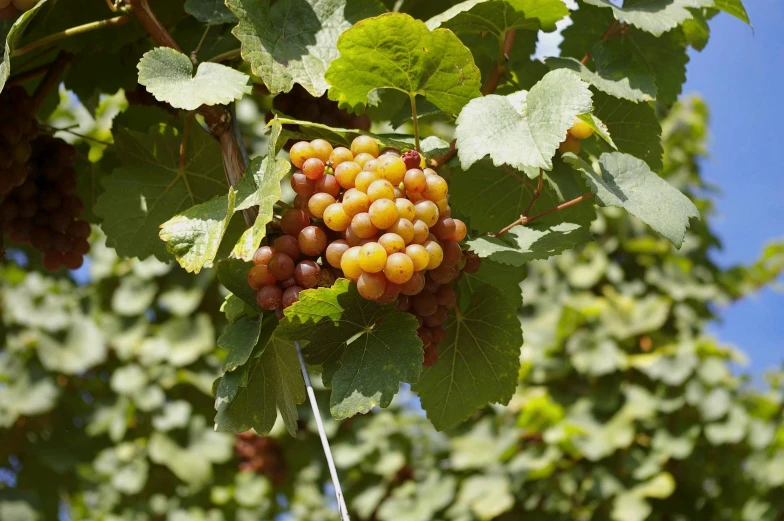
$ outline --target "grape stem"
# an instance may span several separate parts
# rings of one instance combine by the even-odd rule
[[[436,169],[442,166],[448,162],[457,152],[456,144],[456,140],[452,140],[450,144],[450,150],[447,152],[430,160],[430,167]]]
[[[527,219],[530,212],[533,206],[540,196],[542,192],[543,186],[543,170],[540,169],[537,186],[533,193],[532,198],[521,216],[521,220]]]
[[[498,237],[507,232],[515,226],[520,225],[526,225],[535,220],[560,210],[567,208],[590,198],[594,195],[593,192],[589,192],[578,197],[530,217],[521,216],[521,217],[508,225],[495,234],[490,234],[491,237]]]
[[[621,24],[615,32],[614,30],[618,24],[618,20],[614,20],[605,32],[604,32],[599,41],[604,41],[617,35],[625,31],[626,29],[626,24]],[[580,63],[584,65],[590,60],[593,52],[589,50],[582,59]]]
[[[106,27],[120,26],[126,23],[131,19],[126,15],[122,15],[113,18],[97,21],[74,27],[69,28],[65,30],[45,37],[35,41],[25,46],[15,49],[11,56],[20,56],[30,51],[56,41],[75,35]]]
[[[413,129],[415,140],[415,145],[417,152],[421,152],[420,146],[419,133],[418,120],[417,115],[415,98],[415,94],[409,94],[411,106],[412,114]]]
[[[112,147],[115,145],[113,143],[100,140],[71,130],[71,128],[58,128],[44,125],[41,127],[53,133],[60,132],[65,132],[86,140],[87,140],[103,145],[107,147]],[[77,124],[74,128],[78,128]]]
[[[228,51],[219,54],[213,57],[208,60],[210,62],[221,62],[230,60],[241,56],[241,49],[236,49]]]
[[[482,91],[483,96],[494,93],[498,86],[506,71],[507,65],[509,61],[509,57],[513,47],[516,34],[516,30],[512,30],[506,31],[503,37],[499,43],[499,55],[495,66],[488,77],[488,79]]]
[[[195,49],[190,53],[190,59],[195,67],[198,63],[197,56],[206,38],[211,26],[208,24],[204,32]]]
[[[502,169],[509,175],[517,179],[532,191],[532,192],[536,192],[536,187],[529,182],[529,181],[507,166],[502,164]]]

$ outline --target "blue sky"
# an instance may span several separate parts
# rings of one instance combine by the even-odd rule
[[[733,17],[722,13],[711,21],[711,38],[704,51],[691,53],[684,94],[697,93],[705,98],[711,110],[709,151],[711,157],[702,163],[704,178],[720,187],[723,193],[717,202],[718,215],[713,224],[725,247],[714,256],[721,266],[752,262],[771,239],[784,237],[784,172],[777,154],[784,144],[784,105],[781,92],[784,80],[784,3],[778,0],[747,0],[746,5],[754,30]],[[769,289],[719,312],[723,320],[710,328],[716,336],[745,350],[751,359],[748,370],[758,375],[767,368],[779,366],[784,362],[784,294]]]

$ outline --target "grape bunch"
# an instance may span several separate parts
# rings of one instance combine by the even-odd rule
[[[20,12],[24,12],[31,9],[38,4],[40,0],[0,0],[0,20],[16,18]]]
[[[258,436],[253,430],[235,434],[234,450],[240,461],[239,466],[239,471],[249,471],[265,475],[276,485],[281,484],[286,478],[286,467],[282,452],[274,438]]]
[[[47,270],[54,271],[64,267],[75,270],[83,264],[83,256],[90,250],[88,240],[91,230],[89,223],[77,219],[84,211],[83,203],[76,194],[77,181],[74,167],[76,152],[74,147],[59,139],[49,136],[40,136],[32,144],[26,179],[22,184],[13,188],[0,206],[0,220],[4,231],[15,243],[31,245],[43,254],[43,265]]]
[[[580,140],[588,138],[594,134],[593,128],[585,122],[578,118],[575,118],[573,125],[567,132],[566,138],[559,146],[558,151],[562,154],[570,152],[578,155],[581,149]]]
[[[280,311],[297,301],[301,290],[331,283],[335,277],[344,277],[356,283],[358,292],[363,298],[383,304],[397,300],[399,310],[412,313],[419,322],[418,334],[424,345],[427,366],[435,362],[438,344],[444,339],[444,324],[458,300],[451,284],[469,264],[459,243],[466,237],[467,227],[461,220],[452,218],[446,181],[433,170],[424,167],[424,159],[414,149],[404,153],[391,149],[381,152],[375,140],[367,136],[357,136],[349,148],[333,146],[323,139],[296,142],[290,149],[290,160],[296,171],[291,178],[291,187],[297,195],[292,207],[282,214],[279,225],[283,234],[255,252],[253,268],[248,273],[249,284],[257,293],[258,304],[264,309]]]
[[[23,88],[16,86],[3,91],[0,95],[0,198],[6,196],[13,188],[18,187],[24,183],[27,177],[28,165],[32,152],[31,143],[38,135],[38,126],[34,116],[33,100],[29,97]]]

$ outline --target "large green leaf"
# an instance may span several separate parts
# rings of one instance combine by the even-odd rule
[[[666,105],[671,105],[676,101],[686,79],[686,65],[689,59],[686,46],[686,42],[679,30],[674,30],[658,37],[642,31],[630,30],[623,35],[618,37],[618,43],[627,48],[637,61],[643,65],[651,74],[655,78],[658,92],[657,100]]]
[[[746,10],[741,0],[714,0],[714,7],[724,11],[736,17],[749,25],[751,23]]]
[[[669,239],[678,249],[682,244],[691,217],[699,217],[699,212],[695,206],[686,196],[657,175],[641,160],[627,154],[616,152],[602,154],[599,160],[601,172],[597,173],[593,168],[580,158],[569,153],[564,159],[584,175],[596,197],[598,203],[603,206],[615,206],[623,208]]]
[[[185,11],[203,23],[211,25],[216,25],[232,23],[237,23],[237,18],[226,6],[224,0],[186,0],[184,6]]]
[[[120,256],[145,258],[152,254],[163,260],[168,258],[164,243],[158,239],[159,226],[178,213],[219,195],[225,195],[227,190],[220,150],[216,143],[198,127],[189,132],[184,164],[180,168],[180,146],[183,138],[171,127],[155,127],[146,134],[121,128],[115,132],[116,148],[121,165],[102,180],[105,190],[99,197],[94,208],[95,213],[103,219],[103,229],[107,235],[107,244],[115,248]]]
[[[550,227],[545,227],[534,224],[527,226],[515,226],[504,235],[499,238],[484,236],[468,241],[469,247],[481,257],[487,257],[494,261],[515,266],[521,266],[533,260],[544,259],[557,255],[580,244],[590,241],[592,237],[588,229],[577,224],[571,223],[563,223]]]
[[[599,7],[611,8],[616,19],[621,20],[652,34],[658,37],[676,27],[692,17],[689,8],[713,7],[715,0],[626,0],[622,7],[618,7],[608,0],[583,0],[587,3]]]
[[[269,0],[226,0],[226,4],[240,21],[233,33],[241,41],[243,58],[250,63],[253,73],[259,76],[271,93],[288,92],[297,82],[315,97],[322,96],[329,86],[324,76],[326,70],[339,55],[337,46],[339,35],[361,20],[385,12],[385,8],[375,0],[290,0],[273,2]]]
[[[490,286],[484,286],[471,295],[470,304],[464,312],[457,312],[449,319],[445,338],[439,347],[439,359],[435,365],[424,370],[421,377],[413,388],[421,398],[422,405],[436,429],[443,430],[454,426],[467,419],[478,409],[490,403],[506,404],[515,392],[520,361],[519,357],[522,344],[522,332],[516,311],[496,289]]]
[[[203,105],[214,105],[227,104],[251,92],[251,88],[248,84],[249,77],[243,73],[218,63],[202,62],[193,77],[193,64],[187,56],[173,49],[166,47],[158,47],[146,53],[137,66],[139,72],[138,81],[157,99],[179,109],[194,110]]]
[[[48,0],[40,0],[33,8],[23,13],[14,20],[0,20],[0,38],[2,38],[3,56],[0,65],[0,91],[1,93],[10,74],[10,62],[12,53],[17,46],[27,27],[32,21],[36,14],[47,4]]]
[[[250,357],[252,352],[258,341],[262,326],[261,317],[251,318],[245,314],[234,322],[228,325],[217,341],[217,346],[229,351],[223,365],[223,371],[233,371],[238,367],[245,364]]]
[[[512,30],[555,31],[555,23],[568,15],[569,11],[565,4],[560,0],[466,0],[427,21],[426,25],[431,30],[441,27],[449,29],[456,33],[467,32],[489,32],[501,40],[506,32]]]
[[[496,166],[506,164],[520,170],[535,168],[551,169],[553,156],[560,143],[566,138],[567,130],[573,125],[576,115],[591,112],[591,93],[586,83],[581,80],[577,74],[567,70],[556,70],[546,74],[529,92],[522,91],[506,96],[491,95],[473,100],[463,109],[458,118],[455,133],[460,161],[464,171],[488,154]]]
[[[402,13],[389,13],[360,22],[342,35],[338,41],[339,58],[334,61],[327,71],[325,77],[330,84],[329,98],[356,112],[362,112],[367,104],[370,95],[380,89],[394,89],[405,93],[413,100],[416,95],[423,96],[434,105],[446,113],[457,114],[466,103],[480,95],[481,78],[470,50],[450,31],[441,28],[431,32],[424,23]]]
[[[324,365],[324,381],[332,386],[330,409],[335,419],[343,419],[359,413],[366,413],[376,406],[387,407],[398,390],[401,382],[413,383],[418,379],[423,359],[422,344],[416,334],[417,322],[412,315],[394,311],[394,305],[378,305],[361,297],[352,283],[345,279],[339,279],[333,287],[305,291],[300,294],[300,300],[285,311],[286,317],[281,323],[277,334],[285,338],[309,342],[302,352],[309,364]]]
[[[495,262],[490,259],[484,258],[480,268],[476,273],[465,273],[461,280],[461,284],[466,286],[469,294],[476,292],[482,285],[487,284],[496,288],[508,301],[514,309],[519,309],[523,305],[522,292],[520,285],[526,275],[526,270],[511,265]]]

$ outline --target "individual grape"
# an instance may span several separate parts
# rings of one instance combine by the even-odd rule
[[[414,266],[411,258],[404,253],[394,253],[388,256],[384,270],[384,272],[388,280],[397,284],[403,284],[407,282],[412,278],[414,271]]]
[[[256,295],[256,301],[261,308],[267,310],[274,310],[282,305],[283,290],[275,284],[271,285],[266,285],[259,290]]]
[[[420,168],[422,160],[421,156],[417,151],[412,149],[405,152],[401,157],[405,164],[408,170],[412,169],[416,169]]]
[[[380,151],[379,157],[385,155],[391,155],[399,158],[401,156],[401,152],[397,149],[392,147],[387,147]]]
[[[398,186],[397,186],[395,187],[394,188],[394,196],[395,200],[400,199],[405,199],[406,197],[405,191]]]
[[[455,221],[449,217],[440,217],[434,226],[430,228],[431,233],[437,238],[441,240],[448,240],[455,233],[456,227]]]
[[[63,265],[70,270],[76,270],[80,268],[83,264],[83,255],[73,251],[69,251],[64,253],[63,254]]]
[[[438,174],[434,169],[430,168],[427,168],[423,169],[423,173],[424,173],[426,177],[433,176],[437,176]]]
[[[320,179],[324,174],[325,170],[325,166],[324,162],[317,158],[313,157],[306,160],[302,167],[302,171],[308,179],[315,180]]]
[[[330,155],[329,160],[334,168],[345,162],[353,161],[353,155],[349,149],[345,147],[335,147]]]
[[[389,256],[394,253],[404,252],[406,246],[402,237],[395,233],[385,233],[379,237],[378,242],[385,250]]]
[[[323,217],[324,222],[329,229],[336,231],[343,231],[347,229],[351,222],[351,217],[346,212],[341,203],[333,203],[324,210]]]
[[[433,314],[429,316],[424,319],[424,324],[429,328],[434,328],[440,326],[444,324],[448,318],[449,311],[445,307],[439,306]]]
[[[369,159],[363,164],[362,169],[368,171],[376,173],[378,176],[378,168],[380,164],[378,159]]]
[[[449,265],[441,263],[442,264],[428,271],[428,275],[435,285],[431,290],[436,291],[440,285],[449,284],[459,276],[459,271],[455,265]]]
[[[417,219],[425,223],[428,227],[432,227],[437,221],[439,217],[439,213],[438,208],[435,203],[429,200],[423,200],[418,202],[414,205]]]
[[[415,220],[413,223],[414,232],[414,236],[411,242],[418,244],[422,244],[428,239],[429,233],[429,227],[423,221],[419,220]]]
[[[426,248],[419,244],[411,244],[406,247],[405,251],[406,255],[410,257],[412,261],[414,271],[418,272],[426,269],[430,261],[430,255]]]
[[[429,270],[435,269],[436,267],[440,266],[443,261],[443,250],[437,241],[427,240],[423,245],[430,255],[430,259],[427,268]]]
[[[44,268],[49,271],[56,271],[60,269],[63,265],[63,259],[61,254],[54,252],[49,251],[45,252],[42,259]]]
[[[275,280],[282,281],[293,276],[295,266],[293,260],[287,255],[280,253],[275,253],[270,259],[267,265],[270,274]]]
[[[464,240],[467,234],[467,228],[465,224],[462,220],[458,219],[453,219],[455,224],[455,231],[449,239],[456,242],[460,242]]]
[[[361,248],[358,246],[354,246],[344,252],[341,258],[341,264],[340,268],[343,272],[346,278],[355,282],[363,272],[359,262],[360,260],[360,252]]]
[[[317,286],[320,280],[320,267],[313,260],[304,260],[296,265],[294,272],[294,277],[296,284],[304,288],[312,288]]]
[[[437,363],[439,355],[438,348],[438,344],[431,341],[431,343],[423,346],[423,350],[424,356],[422,365],[425,367],[432,367]]]
[[[443,253],[443,263],[447,265],[454,266],[458,264],[461,260],[463,255],[459,244],[453,241],[444,241],[440,243]]]
[[[590,137],[594,134],[593,128],[587,123],[579,118],[575,118],[572,128],[567,133],[576,139],[586,139]]]
[[[310,224],[310,220],[303,210],[293,209],[287,209],[282,215],[280,221],[281,230],[288,235],[297,236],[301,230]]]
[[[436,201],[435,203],[439,211],[439,216],[447,217],[447,216],[451,215],[451,208],[449,207],[448,200],[446,198]]]
[[[283,293],[282,300],[282,305],[284,309],[289,307],[295,303],[299,301],[299,294],[304,289],[296,285],[286,289]]]
[[[349,248],[348,243],[344,240],[337,240],[332,242],[327,246],[326,253],[326,259],[329,265],[336,268],[341,268],[341,259],[343,255]]]
[[[371,202],[381,199],[394,200],[394,189],[392,185],[388,180],[380,179],[372,182],[367,189],[367,195]]]
[[[355,189],[348,189],[343,196],[343,206],[346,213],[351,217],[363,212],[368,212],[371,202],[367,194]]]
[[[374,300],[378,304],[387,304],[392,302],[399,297],[400,291],[400,286],[387,280],[386,280],[384,293],[379,297]]]
[[[377,227],[373,223],[369,213],[365,212],[361,212],[354,216],[351,221],[351,229],[356,236],[362,239],[368,239],[376,235],[378,231]]]
[[[334,170],[335,174],[334,174],[337,181],[342,188],[347,189],[354,188],[355,184],[355,179],[362,170],[362,166],[350,160],[345,162],[340,163]]]
[[[358,190],[364,193],[367,193],[369,186],[375,181],[380,179],[377,173],[372,171],[362,170],[355,178],[355,183],[354,187]]]
[[[433,279],[432,274],[434,270],[426,272],[425,278],[425,282],[424,291],[431,293],[435,293],[437,291],[441,284],[440,282],[437,282]]]
[[[438,310],[438,305],[435,296],[431,293],[423,291],[413,296],[411,300],[412,308],[415,313],[421,317],[427,317],[434,314]]]
[[[320,192],[311,196],[308,202],[308,210],[315,218],[322,218],[327,207],[336,203],[335,197],[327,193]]]
[[[356,235],[350,226],[345,232],[345,239],[347,243],[350,247],[359,246],[363,245],[363,241],[367,240],[361,238]]]
[[[440,325],[435,327],[431,327],[430,330],[433,340],[434,344],[439,344],[445,339],[446,331],[443,325]]]
[[[315,193],[315,181],[310,179],[301,172],[295,172],[292,176],[290,182],[291,187],[296,194],[306,197],[309,197]]]
[[[395,203],[400,217],[412,221],[416,218],[416,214],[415,210],[414,205],[410,200],[403,198],[396,198]]]
[[[315,152],[312,147],[311,144],[305,141],[301,141],[294,144],[289,151],[290,160],[293,165],[298,168],[302,168],[307,159],[315,157]]]
[[[330,143],[323,139],[315,139],[310,142],[311,148],[313,151],[314,157],[319,159],[325,163],[329,160],[331,155],[333,151],[333,147]]]
[[[450,285],[443,285],[438,288],[435,294],[439,306],[442,306],[448,310],[454,308],[457,303],[457,295],[454,290]]]
[[[394,202],[388,199],[379,199],[372,203],[368,212],[372,223],[377,229],[385,229],[391,226],[397,221],[399,217],[396,205]]]
[[[341,188],[334,175],[326,174],[316,181],[315,186],[317,192],[325,193],[330,195],[334,198],[337,198],[340,193],[340,188]]]
[[[424,196],[431,201],[435,202],[445,198],[448,192],[448,186],[446,180],[437,175],[425,176],[426,184],[426,189],[424,192]]]
[[[264,286],[275,283],[275,278],[270,273],[267,265],[260,264],[262,265],[255,265],[248,271],[247,278],[249,286],[256,291],[259,291]],[[50,249],[45,247],[44,251]],[[50,243],[51,245],[51,238]]]
[[[280,282],[280,287],[284,290],[288,288],[296,285],[296,281],[294,277],[293,276]]]
[[[382,179],[384,179],[397,186],[403,180],[407,170],[404,161],[398,157],[393,155],[383,155],[379,160],[378,172]]]
[[[432,344],[432,335],[429,328],[422,326],[417,329],[417,335],[422,342],[425,349]]]
[[[397,312],[398,311],[404,312],[410,310],[410,300],[409,296],[402,293],[402,286],[398,286],[398,291],[400,292],[398,296],[398,304],[396,308]]]
[[[298,237],[299,246],[302,253],[309,256],[318,256],[326,249],[327,243],[327,237],[325,233],[320,227],[310,225],[301,230]]]
[[[304,211],[310,218],[310,213],[308,209],[308,205],[310,196],[296,195],[292,203],[292,207],[299,210]]]
[[[414,224],[409,220],[401,217],[394,222],[391,226],[387,228],[387,232],[393,233],[400,236],[403,240],[405,244],[411,243],[414,237]]]
[[[425,283],[425,278],[422,272],[415,272],[409,280],[405,283],[401,285],[400,292],[404,295],[412,296],[417,294],[421,292],[424,287]]]
[[[388,257],[384,248],[379,244],[375,242],[369,242],[362,246],[361,245],[359,263],[361,268],[364,272],[375,273],[381,272],[385,267]]]
[[[301,252],[299,247],[297,238],[289,235],[284,235],[277,238],[273,241],[272,250],[275,253],[281,253],[289,256],[295,262],[299,257]]]
[[[371,154],[365,153],[360,153],[354,157],[354,162],[364,168],[365,165],[375,159]]]
[[[568,135],[567,134],[567,138],[562,142],[560,144],[557,151],[561,154],[571,153],[576,154],[580,153],[581,146],[579,140]]]
[[[469,250],[465,252],[466,263],[463,269],[464,273],[474,273],[480,269],[481,265],[481,258],[475,253]]]
[[[357,281],[357,290],[362,297],[369,300],[374,300],[380,298],[386,290],[387,280],[383,273],[376,273],[364,272],[359,277]]]
[[[351,152],[355,157],[361,153],[367,153],[377,158],[379,154],[379,148],[377,142],[371,137],[363,135],[359,135],[351,142]]]

